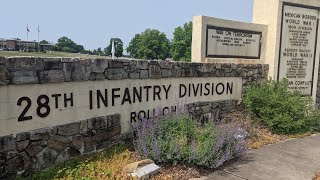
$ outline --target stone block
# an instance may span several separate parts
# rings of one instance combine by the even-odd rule
[[[84,139],[82,136],[76,136],[72,138],[72,143],[73,147],[74,147],[79,151],[83,153]]]
[[[86,135],[88,132],[88,121],[86,120],[82,121],[80,123],[80,134]]]
[[[51,132],[51,129],[49,128],[40,128],[42,129],[38,129],[30,132],[30,140],[48,140],[50,136]]]
[[[169,61],[163,60],[164,61],[159,61],[159,65],[161,69],[172,69],[173,67],[173,63]]]
[[[27,156],[33,157],[42,150],[43,150],[43,149],[47,144],[47,142],[43,140],[39,141],[34,141],[30,142],[26,149],[25,148],[25,152],[29,155]]]
[[[55,135],[53,135],[49,141],[48,139],[48,147],[49,147],[58,151],[62,151],[66,149],[70,146],[71,142],[71,140],[63,136]]]
[[[18,71],[12,72],[10,73],[11,77],[11,80],[12,84],[37,84],[39,82],[38,79],[37,73],[36,71],[28,70],[20,70],[22,71]]]
[[[76,135],[80,133],[80,124],[78,121],[77,123],[73,123],[59,126],[57,127],[58,129],[58,133],[59,135],[70,136]]]
[[[23,133],[18,133],[16,136],[16,140],[17,142],[22,141],[29,140],[30,138],[30,132],[21,132]]]
[[[8,136],[4,136],[0,137],[0,153],[3,152],[12,151],[16,150],[16,141],[14,137],[12,136],[14,135],[6,135]]]
[[[46,71],[41,71],[39,74],[39,79],[40,83],[49,83],[64,82],[64,72],[61,70],[44,70]]]
[[[28,140],[24,140],[26,141],[21,141],[17,142],[17,149],[18,151],[22,151],[28,146],[30,141]]]
[[[84,148],[83,152],[86,153],[88,153],[94,151],[95,149],[93,142],[91,137],[85,137],[84,140]]]
[[[161,77],[161,69],[157,64],[155,65],[150,65],[149,72],[149,78],[154,79],[160,79]]]
[[[0,85],[5,85],[9,84],[10,80],[10,76],[9,73],[4,65],[0,65]]]
[[[89,79],[89,80],[93,81],[98,80],[104,80],[106,77],[104,73],[97,73],[91,72]]]
[[[48,167],[53,165],[58,155],[58,153],[52,149],[51,149],[47,147],[42,150],[42,151],[37,154],[37,159],[39,164],[39,168],[42,169],[44,169]]]
[[[112,68],[120,68],[120,69],[124,67],[123,62],[124,64],[124,61],[118,60],[110,60],[108,61],[109,63],[109,67]],[[129,63],[128,59],[126,62]]]
[[[113,69],[108,68],[107,70],[106,68],[105,74],[107,78],[107,79],[112,80],[117,80],[126,79],[128,78],[128,74],[125,70],[121,68]]]
[[[140,73],[140,79],[148,79],[149,77],[149,71],[147,70],[141,70]]]
[[[132,79],[139,79],[140,77],[140,73],[138,71],[134,71],[129,73],[129,78]]]
[[[92,72],[97,73],[104,73],[105,69],[107,69],[109,67],[108,64],[109,61],[105,59],[95,59],[91,61]]]
[[[137,61],[137,67],[140,69],[147,70],[149,66],[149,62],[144,60],[141,60]]]
[[[21,153],[17,156],[11,159],[5,164],[6,170],[9,173],[15,173],[19,171],[22,171],[26,169],[31,165],[31,161],[25,152]]]
[[[13,57],[11,58],[7,58],[7,60],[8,68],[9,72],[14,71],[35,71],[44,70],[44,64],[42,59],[33,57]]]
[[[44,65],[44,69],[47,70],[58,70],[62,69],[62,63],[61,59],[57,58],[50,58],[46,59],[43,59]]]
[[[162,78],[165,78],[172,77],[172,70],[170,69],[161,69],[162,73],[161,74]]]

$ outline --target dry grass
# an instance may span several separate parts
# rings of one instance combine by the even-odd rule
[[[314,180],[320,180],[320,172],[318,172],[313,179]]]

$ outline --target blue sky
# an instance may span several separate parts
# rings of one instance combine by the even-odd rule
[[[120,37],[126,46],[134,35],[143,31],[147,28],[155,28],[167,34],[168,38],[172,39],[174,29],[178,26],[182,25],[186,22],[191,21],[193,16],[202,15],[247,22],[251,22],[252,12],[253,0],[156,0],[88,0],[1,0],[1,13],[0,38],[17,38],[26,39],[26,25],[29,24],[29,40],[37,40],[37,26],[40,25],[40,39],[46,39],[55,43],[60,36],[66,36],[88,49],[94,49],[100,47],[106,47],[111,37]]]

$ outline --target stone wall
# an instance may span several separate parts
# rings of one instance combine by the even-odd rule
[[[108,83],[119,81],[127,82],[131,80],[142,79],[141,84],[145,80],[152,79],[156,80],[160,79],[185,78],[218,77],[240,77],[242,86],[242,95],[248,85],[261,82],[267,78],[268,70],[268,65],[260,64],[205,63],[188,63],[165,61],[132,60],[124,59],[111,60],[107,59],[88,59],[66,58],[13,57],[11,58],[0,58],[0,88],[11,87],[17,87],[30,84],[67,84],[72,82],[93,81],[101,82],[108,81]],[[114,113],[87,119],[72,119],[73,123],[61,124],[54,126],[49,126],[39,129],[34,129],[23,132],[14,133],[0,137],[0,179],[7,178],[13,178],[17,175],[28,175],[32,173],[83,154],[90,153],[105,149],[111,144],[127,136],[122,127],[123,121],[129,121],[123,118],[121,114]],[[209,98],[207,102],[194,102],[188,104],[189,111],[202,122],[206,121],[210,118],[215,117],[224,112],[232,111],[238,107],[238,100],[229,100],[217,101]],[[2,101],[0,97],[0,105],[1,109],[7,108],[5,103],[1,103]],[[4,115],[0,113],[0,119]],[[0,127],[2,129],[11,127]]]

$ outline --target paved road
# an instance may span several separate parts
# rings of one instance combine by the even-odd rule
[[[229,180],[244,180],[242,179],[257,180],[311,180],[315,173],[320,170],[320,134],[300,139],[289,140],[276,144],[265,146],[257,150],[250,151],[247,156],[242,158],[231,164],[224,167],[207,177],[200,179]]]

